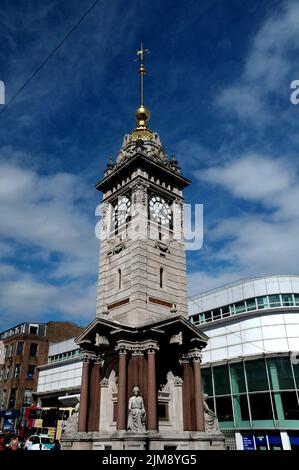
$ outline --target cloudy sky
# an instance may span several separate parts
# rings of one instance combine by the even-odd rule
[[[176,154],[183,172],[194,183],[185,192],[187,203],[204,203],[204,245],[200,251],[187,253],[190,295],[245,277],[273,274],[298,274],[299,194],[298,176],[299,108],[290,102],[290,83],[299,78],[299,2],[273,0],[242,2],[238,0],[152,0],[114,1],[100,0],[93,9],[7,108],[0,107],[0,331],[24,320],[64,319],[86,324],[95,316],[95,307],[98,246],[94,233],[96,219],[94,212],[99,199],[93,185],[102,175],[109,156],[114,157],[120,148],[123,136],[134,128],[134,110],[138,103],[138,78],[134,54],[141,40],[151,52],[147,60],[146,103],[151,112],[150,127],[159,133],[167,154]],[[6,85],[6,103],[12,98],[92,5],[94,0],[2,0],[0,20],[0,78]]]

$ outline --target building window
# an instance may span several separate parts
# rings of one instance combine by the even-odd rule
[[[226,306],[224,306],[221,308],[222,312],[222,317],[225,317],[230,316],[230,306],[228,305]]]
[[[202,370],[202,381],[203,389],[204,393],[205,393],[210,396],[213,395],[212,380],[211,368],[205,368],[203,369]]]
[[[21,356],[23,352],[24,342],[22,341],[18,341],[17,345],[17,349],[16,354],[17,356]]]
[[[118,288],[121,289],[122,283],[122,276],[121,269],[118,269]]]
[[[217,320],[221,318],[221,309],[219,308],[215,309],[213,311],[213,320]]]
[[[294,304],[292,294],[282,294],[282,298],[283,306],[293,306]]]
[[[216,407],[217,411],[216,411],[219,421],[225,422],[229,421],[233,421],[233,412],[232,405],[231,396],[226,396],[228,397],[216,397]]]
[[[38,335],[38,325],[29,325],[29,334],[34,335]]]
[[[257,310],[256,300],[255,298],[251,298],[246,300],[246,307],[247,311],[252,311]]]
[[[5,380],[8,380],[9,379],[10,371],[10,366],[8,366],[6,367],[5,376]]]
[[[258,309],[262,309],[269,308],[269,300],[268,296],[261,296],[257,298],[258,304]]]
[[[38,344],[34,343],[32,343],[31,342],[30,347],[29,355],[35,357],[37,354]]]
[[[248,388],[249,391],[258,391],[269,390],[269,387],[267,377],[267,373],[264,359],[259,359],[261,360],[247,361],[245,363]]]
[[[32,390],[30,389],[26,389],[24,390],[23,405],[26,406],[31,405],[32,399]]]
[[[280,297],[279,295],[271,295],[269,296],[270,306],[272,308],[279,307],[281,306]]]
[[[243,301],[244,302],[239,302],[234,304],[235,309],[235,313],[237,314],[242,313],[246,311],[245,302]]]
[[[284,414],[284,418],[287,420],[299,420],[299,407],[296,392],[282,392],[280,393]]]
[[[237,423],[237,427],[239,423],[240,425],[240,421],[249,421],[249,410],[248,406],[247,395],[245,394],[241,394],[243,395],[238,395],[233,397],[234,403],[234,410],[236,418]]]
[[[14,373],[14,378],[17,379],[19,378],[20,372],[21,364],[15,364]]]
[[[163,288],[163,272],[164,272],[163,268],[160,268],[159,278],[160,288]]]
[[[230,392],[230,384],[228,367],[226,364],[225,366],[221,366],[215,367],[213,369],[214,382],[215,390],[215,395],[222,395],[229,394]]]
[[[292,374],[292,371],[290,362],[289,357],[279,357],[267,359],[268,368],[269,372],[271,388],[273,390],[277,390],[292,389],[296,388],[295,385]]]
[[[12,344],[5,346],[5,357],[11,357],[13,352],[13,344]]]
[[[210,310],[209,312],[206,312],[204,313],[205,317],[205,322],[209,322],[212,321],[212,313]]]
[[[251,413],[253,420],[273,420],[273,416],[270,395],[270,393],[255,393],[253,394],[249,394]]]
[[[33,379],[34,377],[35,369],[35,365],[28,365],[27,378],[29,379]]]
[[[5,407],[6,391],[6,389],[2,389],[2,391],[0,388],[0,409],[6,408]]]
[[[237,394],[241,393],[246,392],[246,387],[245,380],[243,363],[241,362],[242,363],[238,362],[240,363],[230,364],[231,383],[232,387],[232,392]]]
[[[12,388],[10,394],[9,403],[8,408],[11,409],[15,407],[16,402],[17,390],[16,388]]]

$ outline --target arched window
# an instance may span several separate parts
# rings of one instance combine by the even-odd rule
[[[163,268],[160,268],[159,280],[160,284],[160,288],[163,288],[163,276],[164,272]]]

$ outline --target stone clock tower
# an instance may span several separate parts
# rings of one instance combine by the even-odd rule
[[[178,312],[187,318],[186,272],[184,245],[182,234],[183,220],[183,198],[182,191],[190,182],[180,174],[180,170],[174,157],[170,160],[166,157],[158,134],[150,131],[147,127],[149,112],[141,105],[136,112],[137,128],[130,134],[125,136],[122,147],[115,162],[110,161],[103,179],[95,187],[104,193],[101,207],[103,215],[100,254],[99,285],[97,307],[97,318],[103,317],[131,326],[138,326],[172,317]]]
[[[158,134],[147,128],[150,114],[143,104],[144,55],[146,51],[142,48],[138,52],[141,62],[139,70],[141,87],[141,103],[136,112],[136,129],[124,137],[122,146],[115,160],[109,160],[104,176],[96,185],[96,189],[102,193],[101,214],[99,277],[96,314],[96,318],[76,340],[82,349],[83,370],[79,413],[72,417],[72,425],[67,426],[63,439],[63,449],[162,449],[168,445],[182,450],[223,448],[223,437],[216,425],[211,427],[211,419],[207,430],[201,386],[201,350],[206,346],[208,338],[187,320],[186,270],[183,231],[183,189],[191,182],[182,176],[175,157],[167,158]],[[131,403],[142,403],[142,421],[132,429],[132,417],[138,417],[138,410],[131,410]],[[133,389],[141,398],[131,397]]]

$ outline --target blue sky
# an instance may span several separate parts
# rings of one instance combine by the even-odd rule
[[[219,0],[143,1],[102,0],[92,11],[32,81],[0,116],[0,330],[26,320],[64,319],[86,324],[95,316],[98,247],[94,232],[95,220],[94,211],[100,198],[93,186],[103,173],[108,157],[115,157],[121,145],[123,136],[134,128],[134,111],[138,103],[138,78],[134,54],[141,40],[151,52],[147,59],[146,104],[151,112],[150,127],[159,133],[167,154],[176,154],[183,173],[194,182],[185,192],[187,202],[204,204],[204,246],[200,251],[187,253],[190,295],[245,277],[273,274],[298,274],[299,192],[298,179],[299,107],[290,103],[290,82],[299,78],[299,2]],[[11,1],[2,0],[0,22],[0,78],[6,85],[6,102],[10,99],[77,21],[92,2],[75,0]]]

